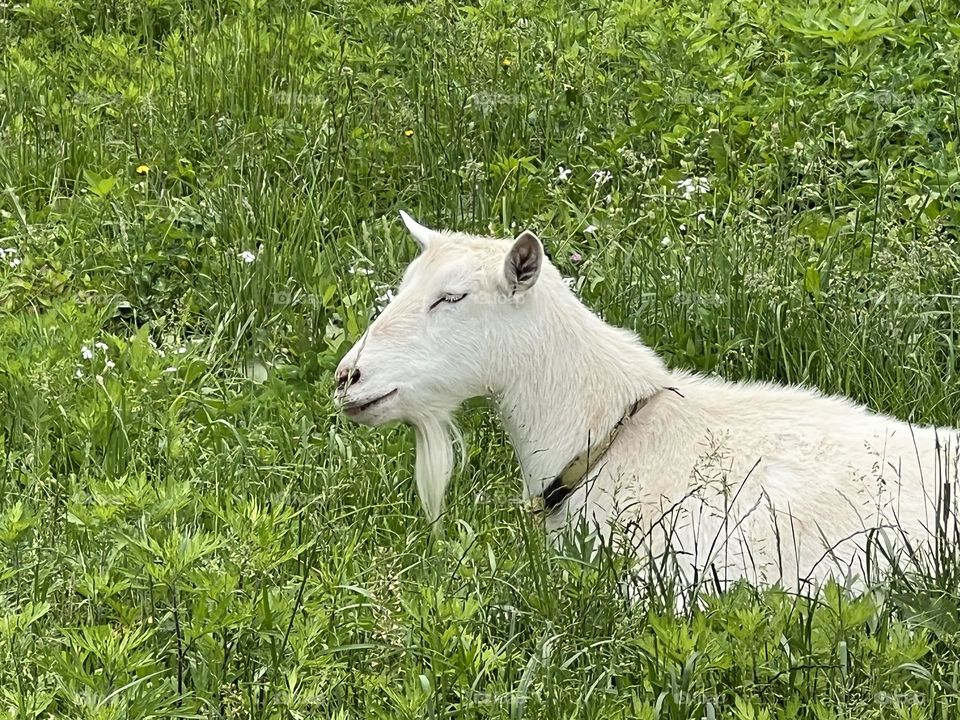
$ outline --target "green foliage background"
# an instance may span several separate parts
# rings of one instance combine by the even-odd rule
[[[362,1],[13,0],[0,8],[0,717],[421,718],[954,718],[960,694],[958,563],[946,552],[923,578],[900,578],[885,592],[852,601],[835,588],[815,601],[741,588],[684,615],[653,597],[628,611],[619,599],[615,560],[589,564],[574,550],[559,559],[545,550],[541,530],[520,508],[517,468],[500,427],[481,404],[463,412],[471,463],[454,481],[443,532],[432,536],[412,497],[410,436],[406,430],[373,431],[345,424],[332,407],[330,371],[377,310],[415,250],[396,220],[400,208],[437,227],[504,235],[532,226],[585,301],[611,322],[634,328],[673,365],[739,378],[813,384],[914,421],[958,424],[960,315],[959,8],[955,2],[699,2],[659,0],[432,3]]]

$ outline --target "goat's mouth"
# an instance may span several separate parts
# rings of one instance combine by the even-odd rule
[[[398,387],[388,392],[369,400],[355,401],[345,402],[342,407],[343,411],[348,415],[356,415],[364,412],[393,396],[398,392]]]

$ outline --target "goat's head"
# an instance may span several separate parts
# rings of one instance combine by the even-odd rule
[[[422,501],[432,520],[440,514],[443,492],[453,464],[450,436],[452,412],[468,398],[486,395],[496,383],[500,356],[522,341],[536,322],[536,284],[542,274],[560,285],[559,273],[545,260],[543,247],[536,235],[528,231],[509,241],[429,230],[401,212],[404,223],[420,247],[422,253],[409,265],[394,298],[346,355],[336,370],[336,399],[349,419],[373,426],[399,421],[410,423],[418,430],[417,481]]]
[[[517,334],[517,323],[526,319],[525,307],[542,269],[544,252],[538,237],[528,230],[512,241],[468,236],[429,230],[402,212],[404,222],[423,251],[407,268],[395,297],[342,360],[336,372],[338,398],[347,417],[372,426],[397,421],[416,423],[425,417],[448,415],[467,399],[487,393],[497,353],[503,350]]]

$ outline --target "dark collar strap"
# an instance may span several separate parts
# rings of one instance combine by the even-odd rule
[[[648,404],[659,391],[651,396],[639,399],[630,406],[601,441],[595,444],[588,444],[588,448],[570,461],[561,472],[544,490],[542,494],[530,499],[530,510],[535,514],[550,514],[557,508],[577,489],[583,484],[598,462],[606,453],[627,421]],[[684,397],[675,387],[666,388],[681,397]]]

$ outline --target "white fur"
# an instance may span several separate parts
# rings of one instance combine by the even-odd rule
[[[880,527],[881,546],[892,551],[921,547],[936,531],[935,511],[943,478],[956,478],[960,440],[956,429],[911,426],[843,399],[800,388],[761,383],[733,383],[669,368],[632,333],[606,324],[578,300],[545,257],[529,288],[510,284],[504,272],[515,242],[428,230],[404,214],[404,221],[424,251],[408,268],[396,297],[343,360],[340,369],[360,369],[362,379],[337,397],[342,402],[364,402],[397,388],[395,396],[350,417],[373,426],[401,420],[417,428],[417,487],[429,518],[438,519],[454,459],[450,444],[453,411],[471,396],[491,397],[509,433],[523,471],[525,499],[540,494],[569,461],[616,422],[632,402],[646,396],[650,401],[626,424],[593,476],[547,519],[547,529],[556,535],[574,519],[584,520],[644,562],[660,561],[668,547],[684,578],[718,580],[722,587],[739,578],[795,589],[830,578],[864,577],[868,530]],[[466,298],[429,309],[445,293]]]

